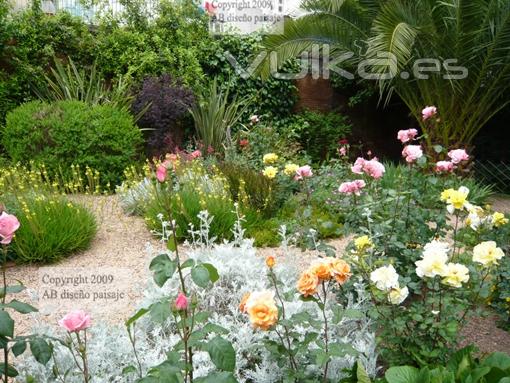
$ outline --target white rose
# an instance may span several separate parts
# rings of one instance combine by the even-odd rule
[[[442,276],[446,273],[447,269],[446,262],[449,260],[446,254],[439,252],[431,252],[424,255],[423,259],[415,262],[416,268],[416,273],[420,278],[427,277],[432,278],[438,275]]]
[[[398,287],[394,288],[389,292],[388,296],[388,300],[391,304],[398,305],[400,304],[408,297],[409,293],[408,286],[407,288],[406,286],[402,288]]]
[[[473,262],[479,263],[487,267],[493,265],[498,265],[498,260],[504,257],[504,253],[501,248],[497,247],[496,242],[492,241],[485,241],[475,246],[473,250]]]
[[[370,275],[370,279],[375,285],[378,289],[383,291],[387,291],[393,288],[398,288],[398,279],[399,277],[396,271],[392,265],[384,266],[372,271]]]
[[[457,288],[461,287],[463,282],[464,283],[468,282],[469,278],[469,269],[465,266],[461,264],[457,263],[449,263],[447,266],[447,270],[442,282],[447,285]]]

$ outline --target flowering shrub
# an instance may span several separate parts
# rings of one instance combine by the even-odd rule
[[[315,381],[321,377],[328,361],[328,375],[335,381],[350,374],[344,369],[350,369],[357,359],[372,377],[376,372],[375,337],[365,313],[369,303],[364,287],[354,279],[354,292],[344,292],[345,304],[338,304],[330,293],[324,310],[328,319],[329,353],[321,352],[324,327],[321,305],[311,297],[300,299],[296,290],[299,273],[291,258],[264,261],[256,252],[250,240],[243,239],[242,231],[238,231],[233,242],[216,245],[205,242],[210,235],[205,231],[196,236],[196,242],[181,265],[186,281],[186,294],[182,290],[174,251],[156,256],[152,262],[153,280],[144,294],[141,311],[127,322],[129,333],[118,327],[100,325],[97,319],[88,330],[87,353],[91,382],[133,382],[142,376],[146,380],[157,379],[157,372],[182,374],[186,369],[179,361],[184,355],[181,324],[183,311],[195,317],[194,331],[199,331],[190,342],[193,348],[193,379],[198,382],[209,374],[210,381],[220,382],[227,377],[233,382],[279,382],[293,371],[288,352],[284,350],[279,335],[284,325],[288,328],[291,341],[291,350],[298,365],[299,374],[305,374]],[[24,377],[31,376],[39,382],[52,381],[55,360],[61,371],[68,371],[69,382],[84,381],[81,374],[67,346],[54,342],[54,360],[44,367],[28,356],[18,364]],[[241,311],[239,305],[247,293],[258,292],[270,292],[254,296],[248,305],[252,313],[256,312],[255,303],[273,296],[274,307],[269,307],[268,314],[255,322],[259,324],[254,327],[249,317]],[[171,243],[172,231],[167,221],[165,225],[166,239]],[[339,284],[333,277],[323,282],[333,288]],[[224,353],[222,358],[213,357],[216,349]],[[207,279],[205,269],[209,277],[218,278],[214,283]],[[48,336],[59,336],[52,331],[46,330]],[[235,352],[232,359],[232,351],[226,342],[230,342]],[[136,355],[130,339],[135,339]],[[260,278],[266,270],[268,278]],[[281,315],[284,306],[286,321]],[[275,318],[274,305],[279,311]],[[276,285],[281,298],[276,296]],[[233,365],[234,381],[230,372]],[[291,257],[290,249],[284,248]],[[217,340],[218,335],[225,341]]]

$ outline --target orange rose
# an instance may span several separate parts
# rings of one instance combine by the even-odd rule
[[[251,293],[250,294],[249,292],[244,294],[239,305],[239,308],[240,312],[245,313],[246,313],[246,303],[250,297]]]
[[[341,285],[345,283],[350,277],[352,275],[350,271],[351,271],[349,264],[348,264],[344,261],[340,259],[333,259],[335,260],[331,262],[331,272],[336,281]]]
[[[266,258],[266,262],[265,260],[267,267],[272,268],[275,266],[276,261],[274,256],[269,256],[267,257]]]
[[[261,292],[255,292],[250,295],[245,305],[246,311],[248,314],[253,327],[268,331],[267,330],[278,322],[278,309],[275,303],[273,293],[266,291]]]
[[[331,262],[326,259],[323,259],[316,262],[311,266],[310,271],[311,272],[316,275],[319,279],[323,280],[327,280],[331,279]]]
[[[310,271],[305,271],[301,276],[297,283],[297,288],[300,293],[306,297],[307,296],[313,295],[317,293],[317,289],[319,282],[319,278],[314,272]]]

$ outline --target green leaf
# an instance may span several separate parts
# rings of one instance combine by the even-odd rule
[[[239,383],[231,372],[213,372],[205,377],[194,379],[194,382],[199,383]]]
[[[168,319],[171,315],[171,310],[170,303],[167,301],[162,301],[164,302],[159,302],[155,303],[150,306],[150,313],[151,317],[154,321],[158,323],[162,323]]]
[[[195,265],[195,261],[194,260],[190,258],[191,259],[188,259],[181,264],[181,269],[192,267]]]
[[[46,365],[51,358],[52,354],[52,346],[43,339],[37,336],[37,338],[31,339],[29,343],[31,351],[35,359],[41,364]]]
[[[433,148],[435,152],[439,154],[440,153],[443,151],[443,147],[440,145],[434,145]]]
[[[235,351],[231,343],[220,336],[216,336],[208,342],[206,348],[212,361],[217,368],[224,371],[228,371],[232,372],[235,368],[236,356]]]
[[[139,310],[131,317],[125,322],[125,324],[128,328],[130,326],[147,313],[149,312],[149,310],[144,308],[143,308]]]
[[[191,277],[195,284],[200,287],[205,288],[208,284],[210,280],[210,277],[208,269],[205,266],[201,265],[197,265],[192,269],[191,273]]]
[[[7,286],[6,290],[7,294],[12,293],[18,293],[23,291],[24,289],[25,291],[25,287],[20,281],[20,283],[19,285]],[[3,298],[5,294],[4,291],[4,287],[0,288],[0,298]]]
[[[2,336],[9,337],[13,337],[14,329],[14,322],[10,316],[7,312],[2,310],[1,312],[0,310],[0,335]]]
[[[6,375],[9,377],[15,377],[19,375],[18,371],[12,366],[13,365],[8,364],[7,369],[7,373],[5,373],[5,366],[3,362],[1,362],[0,365],[0,375]]]
[[[355,364],[357,364],[356,369],[356,374],[357,382],[360,383],[371,383],[371,381],[361,361],[359,361]]]
[[[203,263],[202,266],[203,266],[207,269],[209,273],[209,277],[211,282],[214,283],[219,279],[219,275],[217,270],[212,264],[208,263]]]
[[[419,370],[413,367],[409,366],[402,366],[398,367],[392,367],[387,370],[385,375],[385,379],[390,383],[416,383],[417,379],[419,375]]]
[[[25,314],[38,311],[37,308],[25,303],[14,299],[15,300],[13,300],[4,306],[11,308],[20,313]]]
[[[175,272],[177,267],[176,262],[171,260],[167,254],[160,254],[151,261],[149,268],[154,274],[153,278],[156,284],[160,287],[162,287],[168,279],[172,277]]]
[[[27,344],[25,340],[19,340],[21,341],[17,341],[12,348],[12,351],[13,353],[16,357],[24,353],[27,347]]]
[[[500,352],[494,352],[485,359],[483,363],[484,366],[496,367],[502,370],[510,370],[510,356],[507,354]]]
[[[136,367],[132,365],[130,365],[122,369],[122,375],[125,375],[133,373],[137,371]]]
[[[167,245],[167,249],[172,252],[175,252],[177,247],[177,243],[173,234],[169,234],[171,235],[168,238]]]

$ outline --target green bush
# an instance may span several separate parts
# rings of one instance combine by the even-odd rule
[[[105,182],[115,184],[119,182],[125,168],[140,158],[139,149],[142,143],[141,133],[135,126],[130,114],[107,105],[93,106],[77,101],[60,101],[49,104],[36,101],[22,105],[8,114],[1,142],[12,161],[25,163],[31,161],[44,164],[50,173],[57,173],[69,171],[72,164],[90,167],[100,172]]]
[[[95,235],[97,229],[94,216],[83,206],[69,202],[65,197],[40,194],[36,195],[28,195],[4,196],[4,201],[9,212],[16,215],[21,225],[10,248],[12,252],[11,256],[17,263],[51,263],[56,262],[73,253],[88,248]]]
[[[33,89],[44,85],[44,76],[49,66],[53,63],[54,57],[64,58],[71,57],[78,66],[91,64],[94,60],[93,55],[94,38],[86,23],[81,18],[72,16],[66,12],[59,12],[55,15],[46,15],[36,10],[29,9],[21,12],[12,12],[8,17],[0,18],[0,125],[4,122],[6,113],[22,103],[36,98]]]

